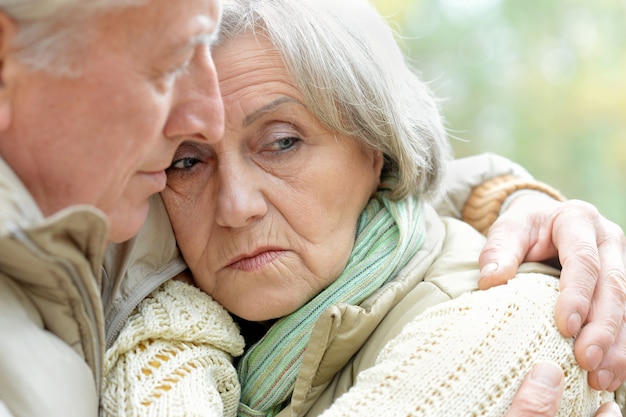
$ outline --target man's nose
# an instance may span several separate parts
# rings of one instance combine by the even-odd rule
[[[181,138],[187,140],[196,140],[210,143],[214,143],[220,140],[224,132],[224,109],[220,93],[216,69],[209,50],[208,46],[198,50],[185,74],[181,75],[176,81],[176,89],[174,93],[174,103],[164,133],[168,138]]]

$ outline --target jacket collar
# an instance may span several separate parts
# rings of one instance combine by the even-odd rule
[[[50,243],[72,247],[83,255],[88,261],[94,276],[99,277],[104,252],[108,239],[108,222],[105,215],[98,209],[84,205],[71,206],[46,218],[24,185],[4,160],[0,157],[0,204],[2,208],[0,212],[0,240],[8,239],[24,243],[25,239],[30,241],[45,249]]]

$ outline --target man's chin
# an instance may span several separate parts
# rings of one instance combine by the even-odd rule
[[[121,210],[109,215],[110,226],[109,241],[113,243],[122,243],[132,238],[137,234],[147,218],[149,206],[148,201],[146,201],[140,206],[133,207],[126,210]]]

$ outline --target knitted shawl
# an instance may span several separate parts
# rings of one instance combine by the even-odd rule
[[[242,388],[238,416],[274,416],[289,402],[308,342],[317,319],[327,307],[340,303],[357,305],[396,276],[417,251],[423,242],[425,233],[422,203],[415,196],[399,201],[392,201],[387,198],[388,189],[381,188],[370,201],[358,219],[355,244],[346,268],[332,284],[295,312],[278,320],[259,341],[248,350],[238,365],[238,373]]]
[[[236,372],[231,359],[243,353],[244,341],[237,326],[227,311],[207,294],[194,286],[175,280],[169,280],[156,289],[138,305],[126,322],[117,340],[106,353],[101,403],[100,417],[215,416],[231,417],[236,415],[240,393]]]

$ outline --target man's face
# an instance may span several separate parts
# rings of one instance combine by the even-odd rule
[[[81,56],[81,76],[74,78],[63,78],[42,72],[33,72],[14,59],[10,52],[3,56],[3,80],[0,111],[9,111],[0,117],[0,153],[33,194],[44,214],[49,215],[72,204],[91,204],[103,210],[111,220],[111,241],[127,240],[136,233],[146,217],[149,196],[162,190],[166,182],[165,170],[171,163],[174,152],[183,140],[214,142],[221,137],[223,129],[223,110],[209,44],[215,33],[219,20],[220,8],[218,0],[149,0],[144,6],[127,8],[93,19],[88,25],[97,34]]]

